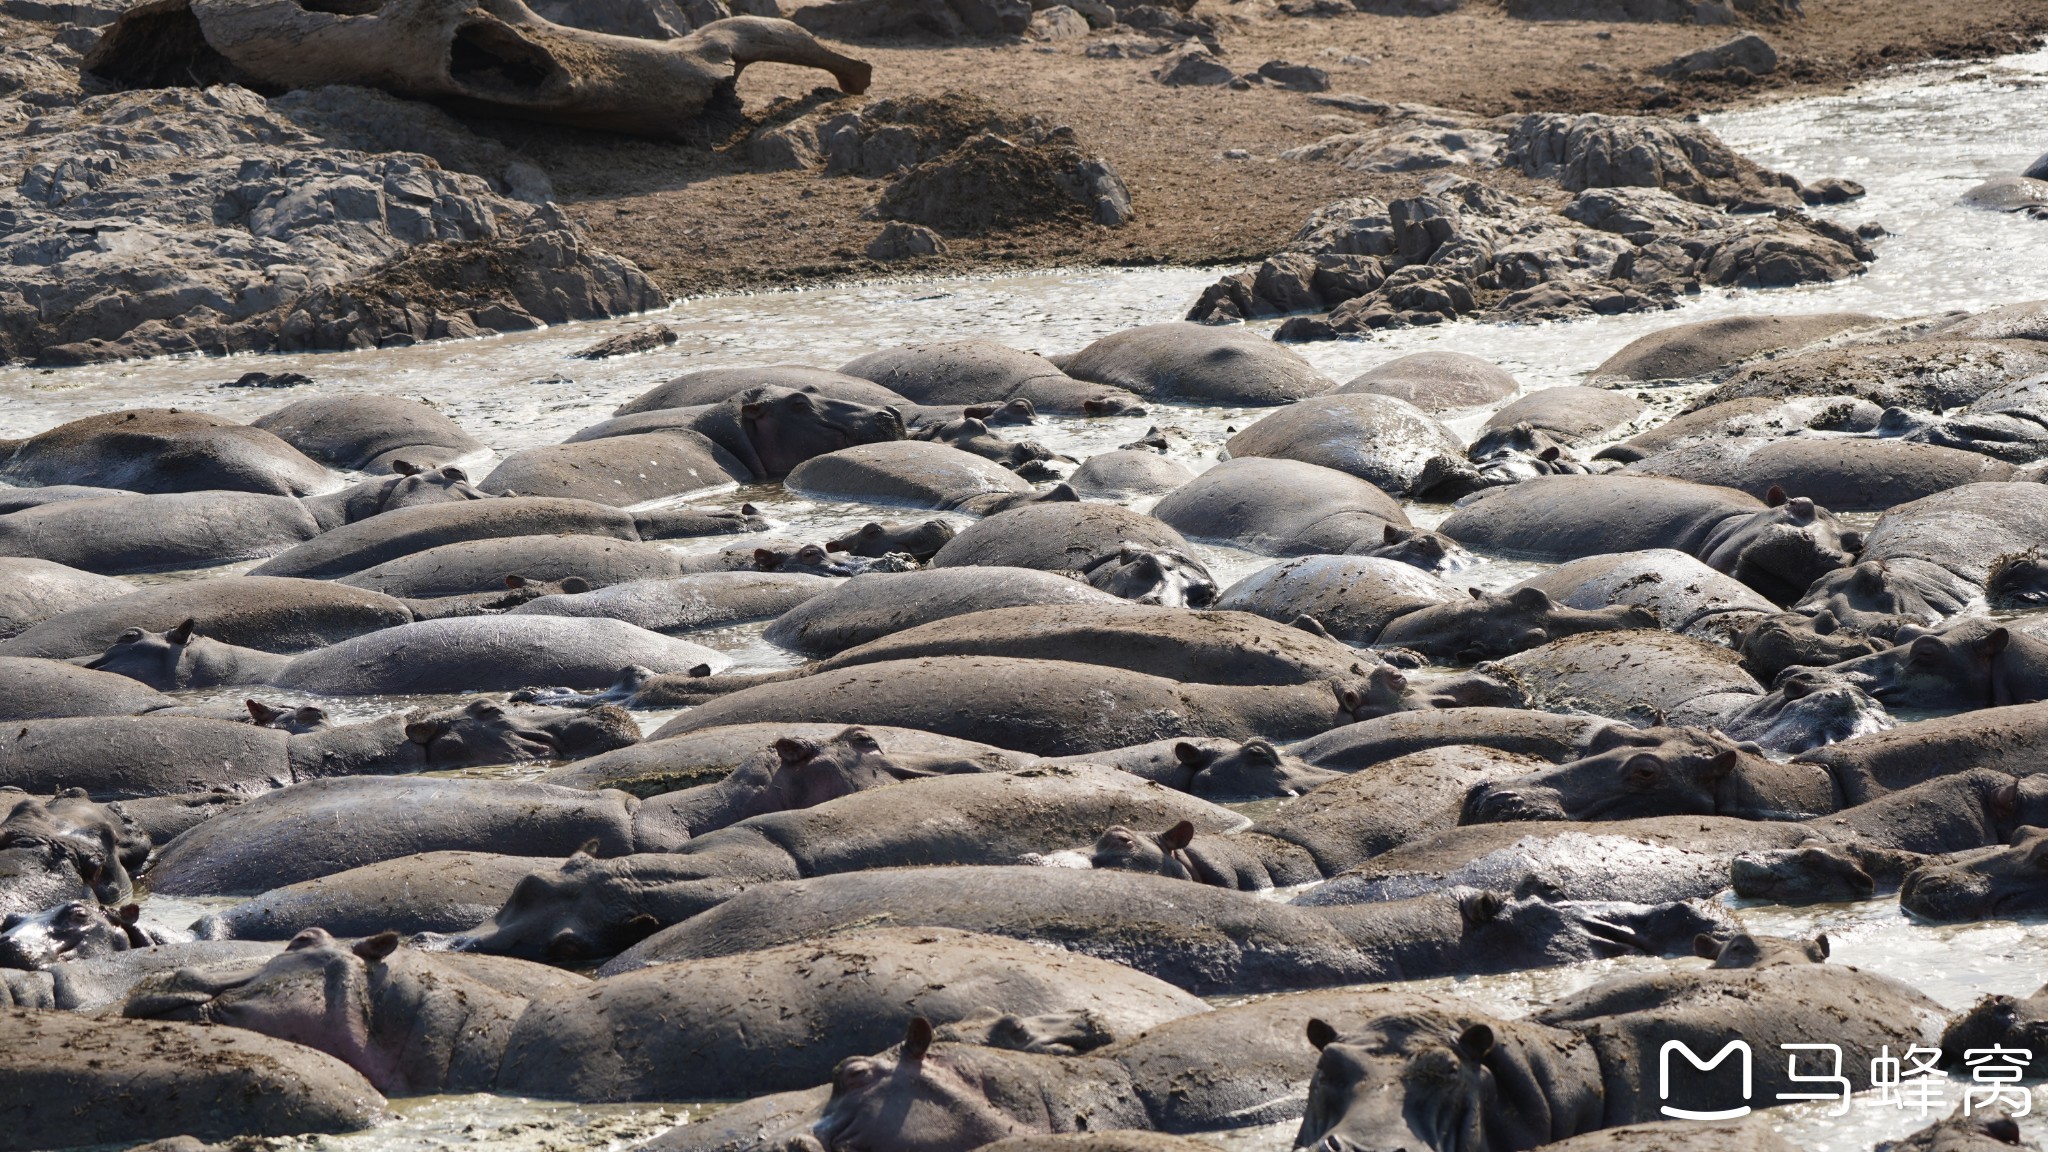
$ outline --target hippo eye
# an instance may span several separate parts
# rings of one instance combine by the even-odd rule
[[[863,1059],[852,1059],[841,1064],[836,1079],[842,1087],[859,1087],[875,1078],[877,1071],[876,1065],[871,1061]]]

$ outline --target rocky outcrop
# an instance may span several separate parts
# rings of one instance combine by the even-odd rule
[[[1527,19],[1632,22],[1687,23],[1706,25],[1732,24],[1744,19],[1760,23],[1775,23],[1803,16],[1801,0],[1504,0],[1503,7],[1508,15]]]
[[[974,37],[1019,36],[1029,29],[1034,8],[1027,0],[832,0],[797,9],[790,18],[814,34],[844,40],[861,40],[915,36],[952,40]]]

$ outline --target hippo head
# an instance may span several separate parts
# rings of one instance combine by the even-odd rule
[[[1134,394],[1112,390],[1083,400],[1081,405],[1082,415],[1089,417],[1109,417],[1113,416],[1136,417],[1147,415],[1148,411],[1141,399]]]
[[[1670,815],[1713,815],[1739,802],[1733,779],[1743,763],[1761,761],[1761,748],[1740,745],[1720,735],[1692,728],[1654,728],[1639,730],[1617,725],[1603,729],[1594,736],[1586,757],[1520,777],[1479,782],[1468,791],[1460,818],[1462,824],[1552,820],[1611,820]]]
[[[865,566],[832,556],[825,545],[805,544],[793,550],[758,548],[752,553],[753,569],[765,572],[779,572],[838,577],[851,577],[865,571]]]
[[[967,1152],[1026,1129],[1018,1120],[1004,1113],[991,1098],[990,1086],[977,1071],[978,1056],[995,1051],[964,1045],[934,1045],[934,1030],[928,1021],[919,1016],[910,1022],[904,1042],[892,1052],[843,1060],[834,1071],[830,1096],[812,1132],[818,1146],[827,1152],[867,1152],[883,1148],[895,1152]]]
[[[1844,627],[1867,634],[1889,635],[1897,617],[1930,625],[1945,615],[1930,602],[1922,589],[1906,574],[1883,561],[1866,561],[1824,574],[1811,585],[1800,602],[1801,610],[1829,609]]]
[[[1443,534],[1408,526],[1388,524],[1383,527],[1381,540],[1378,545],[1355,550],[1356,554],[1401,562],[1431,573],[1440,574],[1462,570],[1476,562],[1471,553]]]
[[[253,699],[243,701],[248,711],[251,723],[258,727],[277,729],[296,735],[325,730],[332,727],[330,718],[324,709],[311,705],[293,707],[273,705]]]
[[[1878,887],[1877,873],[1904,869],[1923,859],[1915,853],[1814,841],[1791,848],[1740,853],[1731,861],[1731,883],[1736,896],[1787,905],[1854,902],[1872,898]]]
[[[985,1010],[970,1017],[939,1027],[936,1034],[939,1040],[1053,1056],[1069,1056],[1083,1054],[1108,1045],[1117,1039],[1110,1023],[1094,1010],[1085,1008],[1026,1016]]]
[[[1503,1132],[1502,1118],[1488,1105],[1502,1072],[1525,1084],[1528,1068],[1500,1038],[1506,1031],[1481,1018],[1426,1009],[1377,1017],[1344,1036],[1320,1018],[1307,1024],[1307,1041],[1321,1052],[1308,1087],[1308,1101],[1293,1145],[1321,1152],[1473,1152],[1496,1147],[1530,1147],[1548,1141],[1547,1131]]]
[[[902,415],[894,407],[878,407],[772,386],[760,386],[741,393],[730,402],[738,406],[739,422],[760,463],[763,478],[778,478],[810,458],[853,446],[907,438]]]
[[[994,433],[986,422],[970,414],[956,420],[921,427],[916,435],[917,439],[941,443],[995,461],[1024,475],[1027,465],[1044,465],[1054,462],[1073,463],[1072,459],[1055,452],[1035,441],[1013,441]],[[1055,469],[1043,468],[1025,478],[1037,480],[1059,475]]]
[[[1016,397],[1000,405],[988,404],[964,406],[961,412],[962,416],[980,420],[990,426],[1020,426],[1038,423],[1035,406],[1028,398]]]
[[[893,762],[885,756],[877,740],[863,727],[850,727],[822,743],[799,737],[786,737],[776,740],[772,750],[777,759],[761,799],[767,806],[755,806],[758,811],[784,811],[808,808],[852,793],[908,779],[925,777],[933,774]]]
[[[1991,606],[1999,608],[2024,608],[2048,605],[2048,559],[2044,559],[2036,549],[2023,553],[2001,557],[1993,565],[1986,586],[1986,597]]]
[[[1881,703],[1853,682],[1834,674],[1833,670],[1793,668],[1782,673],[1772,690],[1719,717],[1715,723],[1729,736],[1780,753],[1800,753],[1858,736],[1891,729],[1894,722]]]
[[[144,979],[131,991],[121,1011],[126,1017],[219,1025],[245,1029],[326,1052],[355,1068],[381,1091],[396,1093],[410,1089],[400,1068],[401,1056],[375,1026],[378,1002],[390,977],[387,961],[399,948],[399,935],[388,931],[346,947],[323,929],[311,928],[296,934],[282,952],[264,962],[185,968]]]
[[[127,676],[153,688],[168,689],[180,686],[179,670],[197,636],[195,619],[188,619],[160,634],[137,627],[128,628],[118,635],[113,644],[100,655],[85,663],[85,668]]]
[[[1373,668],[1365,679],[1356,681],[1333,681],[1332,685],[1340,712],[1350,719],[1339,722],[1346,723],[1373,719],[1399,711],[1409,710],[1417,706],[1410,694],[1408,678],[1391,665],[1382,664]]]
[[[1081,569],[1086,581],[1094,587],[1133,602],[1168,607],[1202,608],[1214,603],[1220,591],[1202,562],[1171,548],[1151,550],[1126,542],[1112,553],[1099,557]]]
[[[2037,993],[2024,999],[2008,995],[1992,995],[1981,998],[1974,1006],[1951,1021],[1942,1034],[1941,1049],[1956,1056],[1972,1048],[1988,1048],[1995,1045],[2018,1047],[2037,1053],[2048,1049],[2048,999]]]
[[[1090,854],[1091,866],[1097,869],[1129,871],[1160,875],[1173,879],[1194,880],[1194,869],[1185,852],[1196,833],[1191,822],[1183,820],[1164,832],[1155,834],[1141,832],[1122,825],[1113,825],[1099,837]]]
[[[1255,738],[1231,748],[1181,741],[1172,748],[1176,761],[1189,773],[1185,781],[1178,784],[1180,790],[1217,802],[1246,801],[1301,794],[1344,773],[1317,768],[1282,752],[1264,738]]]
[[[1900,886],[1900,906],[1909,913],[1929,920],[1954,922],[2029,915],[2048,910],[2048,828],[2029,826],[2017,830],[2008,847],[1961,855],[1945,862],[1930,862],[1908,873]]]
[[[1830,955],[1830,943],[1825,933],[1818,934],[1811,940],[1796,940],[1780,937],[1740,932],[1724,941],[1704,933],[1695,938],[1695,955],[1712,961],[1713,969],[1738,969],[1768,967],[1792,964],[1823,964]]]
[[[30,857],[38,857],[37,870],[71,873],[105,904],[118,904],[133,895],[129,870],[145,862],[151,846],[147,836],[136,834],[109,810],[91,801],[82,790],[68,789],[49,800],[29,796],[16,801],[0,821],[0,850],[19,854],[13,858],[27,867]]]
[[[594,964],[619,953],[656,932],[662,926],[653,916],[620,911],[631,899],[613,875],[608,863],[580,850],[552,871],[544,868],[521,878],[493,919],[449,940],[452,950],[504,955],[572,967]]]
[[[1823,667],[1879,652],[1885,646],[1868,636],[1843,628],[1833,611],[1824,608],[1810,616],[1797,613],[1786,613],[1760,618],[1744,631],[1737,646],[1745,669],[1761,682],[1770,683],[1785,669],[1796,666]]]
[[[1467,663],[1511,655],[1562,637],[1592,632],[1658,628],[1658,617],[1651,609],[1634,605],[1616,605],[1590,610],[1559,606],[1542,590],[1525,586],[1504,594],[1471,589],[1469,600],[1433,605],[1399,617],[1382,631],[1379,642]]]
[[[1766,497],[1767,509],[1727,520],[1708,537],[1700,558],[1715,570],[1732,576],[1779,605],[1788,605],[1799,599],[1821,577],[1852,562],[1862,543],[1861,534],[1844,528],[1838,518],[1806,497],[1788,497],[1782,488],[1773,487]]]
[[[2032,1149],[2037,1147],[2024,1137],[2016,1119],[2004,1114],[2003,1105],[1983,1104],[1966,1114],[1961,1105],[1949,1116],[1896,1141],[1887,1141],[1878,1145],[1879,1152],[2004,1152],[2008,1149]],[[1942,1049],[1952,1063],[1964,1049],[1952,1046],[1944,1041]]]
[[[424,467],[402,460],[393,460],[390,464],[393,476],[368,482],[378,489],[373,509],[379,513],[420,505],[488,499],[492,496],[476,487],[463,469],[454,466]]]
[[[407,739],[424,750],[425,759],[432,764],[483,764],[541,760],[574,759],[637,744],[641,733],[628,713],[615,705],[601,705],[586,710],[503,704],[481,698],[462,708],[411,716],[404,727]]]
[[[1586,474],[1595,470],[1581,460],[1563,443],[1525,421],[1508,427],[1492,429],[1475,441],[1468,451],[1468,457],[1478,468],[1480,483],[1485,486],[1501,486],[1549,475]]]
[[[115,910],[95,902],[72,901],[32,914],[15,913],[0,920],[0,968],[41,969],[64,961],[105,956],[158,942],[147,931],[138,927],[139,905],[129,904]]]
[[[825,547],[828,552],[846,552],[855,556],[877,558],[893,553],[908,554],[921,561],[927,561],[955,536],[956,530],[946,521],[934,519],[915,525],[898,522],[870,522],[846,536],[826,543]]]
[[[1977,709],[2016,701],[1999,698],[2000,666],[2010,646],[2033,643],[1997,623],[1979,617],[1956,620],[1935,631],[1911,626],[1899,630],[1894,647],[1835,664],[1825,670],[1825,674],[1859,686],[1877,700],[1891,707],[1937,710]]]

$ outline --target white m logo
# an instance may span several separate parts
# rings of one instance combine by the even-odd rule
[[[1738,1039],[1730,1041],[1709,1060],[1704,1061],[1683,1041],[1669,1040],[1661,1047],[1659,1059],[1659,1100],[1668,1100],[1670,1096],[1670,1074],[1672,1052],[1682,1053],[1685,1059],[1696,1070],[1703,1073],[1715,1070],[1733,1053],[1739,1055],[1740,1062],[1742,1098],[1746,1100],[1753,1094],[1752,1051],[1745,1041]],[[1745,1116],[1752,1110],[1748,1105],[1717,1111],[1697,1111],[1678,1108],[1666,1104],[1660,1107],[1661,1114],[1671,1118],[1693,1120],[1726,1120]]]

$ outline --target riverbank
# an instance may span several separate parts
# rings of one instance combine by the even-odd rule
[[[880,195],[875,180],[802,171],[762,172],[744,143],[748,126],[777,119],[776,102],[804,99],[818,75],[766,64],[747,71],[739,87],[750,119],[711,148],[648,144],[521,126],[507,140],[551,176],[564,207],[600,245],[635,260],[673,297],[886,275],[943,275],[1096,264],[1224,264],[1259,260],[1283,244],[1310,211],[1345,195],[1409,195],[1433,173],[1371,173],[1281,159],[1281,154],[1340,132],[1375,127],[1382,118],[1281,88],[1169,87],[1152,78],[1163,57],[1098,58],[1131,30],[1122,28],[1053,43],[856,46],[876,67],[869,100],[961,93],[989,101],[1007,114],[1071,126],[1082,146],[1107,158],[1129,187],[1136,218],[1119,229],[1065,222],[948,239],[946,254],[883,264],[863,254],[882,224],[862,217]],[[1980,58],[2022,50],[2048,31],[2048,7],[2022,0],[1809,0],[1803,18],[1745,27],[1514,19],[1488,0],[1434,17],[1288,16],[1260,0],[1201,0],[1192,15],[1211,19],[1228,68],[1246,73],[1273,59],[1327,71],[1330,90],[1385,103],[1420,102],[1493,117],[1526,111],[1595,112],[1673,117],[1846,90],[1853,83],[1920,60]],[[1780,53],[1779,68],[1763,77],[1724,73],[1677,81],[1656,76],[1656,66],[1748,31],[1764,35]]]

